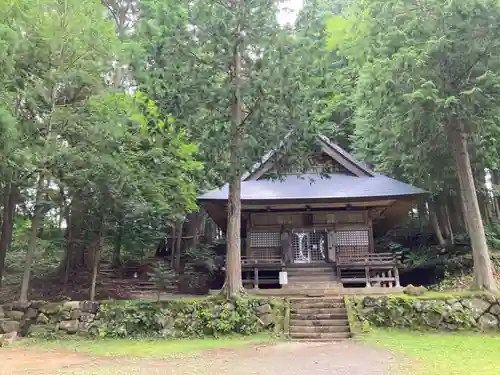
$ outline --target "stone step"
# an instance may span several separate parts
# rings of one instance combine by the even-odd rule
[[[329,301],[327,302],[292,302],[291,307],[292,305],[292,309],[315,309],[336,308],[344,308],[345,306],[344,302],[342,301]]]
[[[296,303],[309,302],[313,302],[311,303],[318,302],[342,302],[343,304],[344,298],[341,296],[330,296],[326,297],[291,297],[289,302],[293,303],[298,302]]]
[[[346,337],[341,337],[332,339],[325,338],[327,339],[319,338],[289,338],[294,342],[313,343],[324,343],[339,342],[344,341],[350,338],[350,336]]]
[[[350,332],[350,330],[349,326],[290,326],[290,332],[293,333],[333,333],[346,332]]]
[[[323,341],[334,341],[347,339],[351,337],[350,332],[339,332],[321,333],[317,333],[291,332],[289,336],[291,340],[316,341],[322,340]]]
[[[291,312],[296,314],[303,315],[308,315],[329,314],[342,314],[345,316],[347,315],[347,311],[344,307],[340,307],[318,308],[299,308],[295,309],[292,305],[291,310]]]
[[[347,319],[327,319],[311,320],[307,320],[294,319],[290,320],[290,326],[306,326],[311,327],[318,326],[322,327],[329,326],[349,326],[349,323]]]
[[[324,313],[310,314],[301,314],[293,313],[293,311],[289,317],[293,320],[345,320],[347,316],[345,312],[335,313],[330,313],[322,314]]]

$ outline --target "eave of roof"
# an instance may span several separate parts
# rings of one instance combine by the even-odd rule
[[[427,194],[426,191],[376,173],[373,177],[359,177],[340,174],[335,174],[328,177],[323,177],[315,175],[295,176],[289,176],[281,180],[267,180],[241,181],[241,201],[274,201],[307,200],[311,201],[318,200],[340,200],[366,198],[387,198],[417,196]],[[228,199],[228,184],[221,189],[210,191],[200,196],[198,201],[223,201]]]

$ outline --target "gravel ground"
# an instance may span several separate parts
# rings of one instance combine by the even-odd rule
[[[0,375],[26,375],[30,374],[45,375],[65,374],[82,375],[210,375],[319,375],[323,374],[334,375],[392,375],[391,366],[397,362],[391,353],[353,342],[340,342],[338,343],[282,343],[270,346],[259,346],[233,350],[214,350],[196,355],[183,355],[178,358],[161,360],[157,359],[137,359],[118,357],[110,358],[65,352],[55,352],[43,353],[30,350],[0,350]]]

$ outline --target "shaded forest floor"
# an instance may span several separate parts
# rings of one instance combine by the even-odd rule
[[[29,300],[35,300],[57,301],[66,300],[85,300],[89,298],[90,292],[90,284],[88,274],[81,274],[77,275],[72,275],[66,286],[61,278],[53,277],[37,277],[32,279]],[[120,300],[147,299],[153,299],[157,298],[154,288],[144,289],[139,285],[140,281],[133,279],[121,279],[111,278],[104,275],[100,275],[96,287],[96,300],[103,300],[111,299]],[[16,300],[19,296],[20,286],[20,282],[16,280],[10,282],[7,280],[0,290],[0,303]],[[178,295],[169,293],[168,295],[173,297]],[[186,294],[179,294],[180,297]]]

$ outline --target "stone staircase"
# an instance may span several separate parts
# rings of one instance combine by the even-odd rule
[[[337,341],[349,338],[351,335],[346,308],[342,297],[323,297],[319,298],[313,297],[305,298],[291,298],[291,304],[290,327],[289,335],[291,340],[296,341]]]

